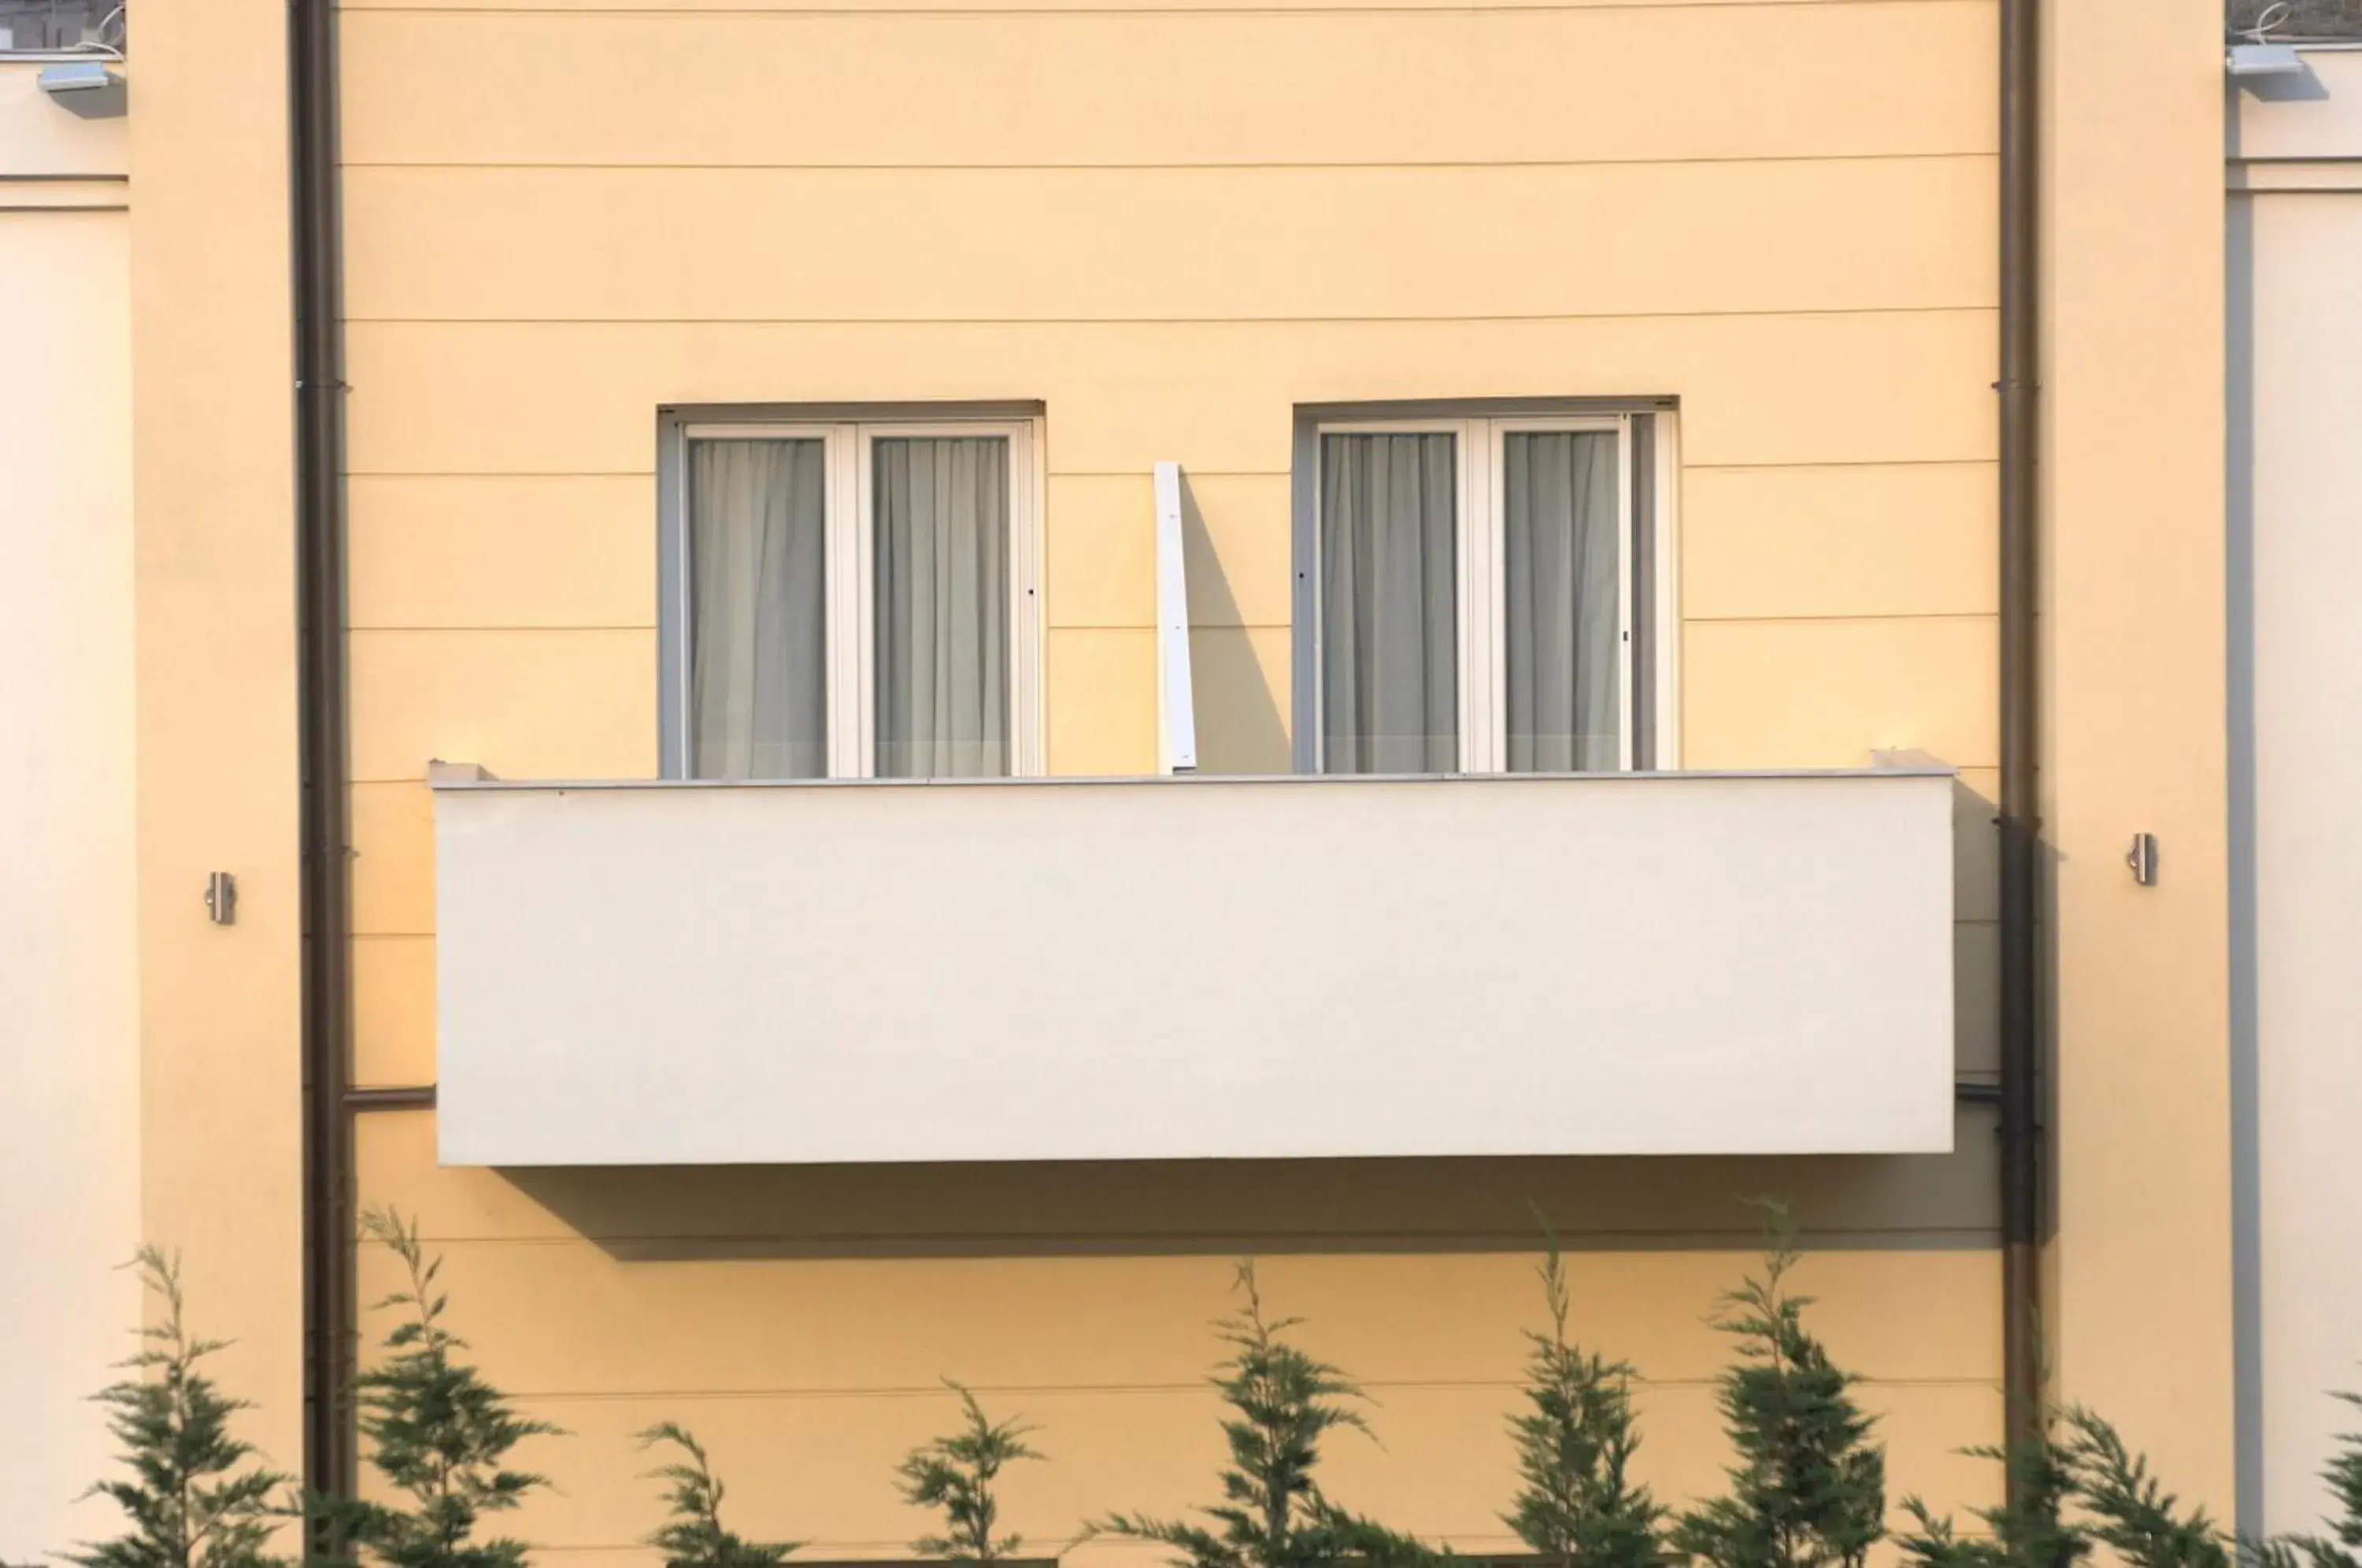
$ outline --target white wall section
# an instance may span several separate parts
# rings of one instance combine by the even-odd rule
[[[2318,1529],[2331,1501],[2320,1475],[2341,1433],[2362,1424],[2330,1391],[2361,1387],[2362,1176],[2362,1056],[2352,1004],[2356,911],[2362,911],[2362,844],[2353,830],[2362,783],[2362,637],[2356,628],[2362,571],[2362,52],[2307,50],[2305,76],[2235,97],[2232,129],[2234,452],[2232,516],[2251,554],[2254,1025],[2257,1340],[2262,1519],[2242,1522],[2274,1531]]]
[[[446,1164],[497,1165],[1452,1154],[1940,1151],[1952,1141],[1952,780],[1945,771],[1820,775],[1701,775],[1346,780],[1289,778],[747,786],[447,784],[436,790],[440,1148]]]
[[[109,1465],[104,1411],[87,1399],[131,1349],[140,1310],[137,1284],[119,1269],[139,1235],[136,918],[134,874],[132,547],[129,469],[130,342],[123,121],[82,120],[50,102],[35,84],[38,63],[0,61],[0,1066],[11,1122],[0,1147],[0,1562],[45,1561],[118,1517],[111,1504],[75,1500]]]

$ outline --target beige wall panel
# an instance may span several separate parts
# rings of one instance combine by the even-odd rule
[[[31,58],[0,60],[0,182],[22,177],[45,182],[67,180],[116,180],[127,172],[130,141],[128,116],[86,118],[66,110],[39,87],[38,78],[46,62]],[[9,203],[40,200],[39,187],[17,187],[0,198]],[[124,187],[115,184],[106,199],[118,204],[127,199]]]
[[[1876,620],[1689,623],[1683,632],[1683,763],[1690,767],[1865,766],[1875,749],[1919,749],[1959,766],[1992,767],[1997,757],[1995,628],[1990,616]]]
[[[138,194],[131,215],[133,571],[137,622],[139,958],[143,1230],[148,1239],[182,1253],[194,1327],[230,1342],[209,1370],[254,1405],[237,1429],[282,1467],[301,1463],[300,1118],[297,716],[286,6],[278,0],[212,0],[142,11],[129,152]],[[235,927],[210,924],[200,899],[208,871],[234,871],[241,893]]]
[[[1226,1309],[1233,1262],[1226,1256],[1019,1257],[624,1262],[589,1242],[448,1243],[445,1273],[470,1344],[515,1387],[545,1396],[657,1395],[675,1390],[817,1394],[929,1389],[945,1373],[987,1386],[1091,1389],[1194,1384],[1215,1351],[1208,1322]],[[1276,1256],[1258,1265],[1274,1309],[1308,1318],[1320,1353],[1374,1385],[1512,1384],[1519,1375],[1527,1330],[1542,1324],[1535,1252]],[[1798,1268],[1797,1287],[1816,1298],[1812,1319],[1849,1366],[1871,1377],[1910,1383],[1990,1379],[1999,1359],[1998,1254],[1987,1249],[1818,1252]],[[1751,1252],[1576,1252],[1566,1259],[1581,1339],[1630,1362],[1652,1383],[1705,1381],[1727,1360],[1726,1339],[1705,1321],[1718,1297],[1757,1264]],[[363,1298],[375,1300],[394,1287],[398,1265],[380,1249],[363,1250]],[[561,1317],[547,1310],[552,1298],[576,1304]]]
[[[2062,1395],[2108,1412],[2187,1497],[2225,1518],[2234,1510],[2234,1348],[2225,733],[2224,279],[2221,8],[2210,0],[2081,0],[2047,8],[2044,323],[2043,790],[2056,1020],[2055,1118],[2055,1282],[2044,1334]],[[2165,869],[2157,887],[2137,887],[2122,864],[2126,839],[2139,830],[2158,834]]]
[[[633,1259],[725,1256],[937,1255],[1411,1249],[1526,1248],[1532,1237],[1531,1205],[1540,1204],[1572,1247],[1749,1247],[1759,1227],[1738,1196],[1772,1192],[1790,1198],[1809,1235],[1831,1245],[1991,1245],[1997,1181],[1989,1113],[1964,1108],[1952,1155],[1787,1158],[1363,1160],[1288,1162],[1146,1162],[1093,1165],[1082,1181],[1074,1164],[942,1166],[679,1168],[662,1174],[613,1168],[516,1173],[436,1166],[431,1113],[384,1113],[363,1118],[359,1134],[362,1194],[422,1214],[438,1237],[541,1240],[588,1236]]]
[[[1291,485],[1286,475],[1193,475],[1183,471],[1184,553],[1191,621],[1198,627],[1286,627],[1293,621],[1294,546]]]
[[[1209,773],[1273,773],[1292,771],[1292,632],[1286,627],[1198,627],[1190,638],[1199,771]]]
[[[889,1398],[715,1398],[683,1393],[652,1398],[524,1401],[529,1411],[568,1428],[570,1437],[542,1440],[519,1453],[549,1473],[563,1494],[538,1496],[514,1517],[517,1533],[563,1550],[626,1544],[646,1534],[659,1512],[632,1434],[655,1419],[678,1419],[707,1440],[743,1507],[736,1529],[811,1539],[814,1556],[900,1556],[930,1522],[900,1501],[892,1472],[901,1454],[957,1419],[951,1397],[939,1391]],[[1037,1441],[1051,1462],[1016,1468],[1006,1476],[1003,1524],[1046,1548],[1073,1538],[1084,1520],[1117,1507],[1178,1516],[1219,1499],[1214,1475],[1224,1459],[1216,1397],[1193,1381],[1171,1387],[1099,1391],[987,1391],[988,1409],[1022,1414],[1042,1425]],[[1384,1389],[1370,1415],[1376,1441],[1348,1431],[1325,1444],[1322,1470],[1330,1495],[1389,1524],[1471,1551],[1518,1549],[1497,1515],[1515,1489],[1514,1454],[1505,1425],[1517,1392],[1504,1386]],[[1956,1451],[1997,1437],[2001,1400],[1990,1385],[1866,1386],[1860,1394],[1888,1447],[1895,1496],[1919,1489],[1939,1508],[1994,1502],[1993,1466]],[[1642,1388],[1638,1400],[1645,1436],[1634,1469],[1672,1504],[1722,1491],[1728,1455],[1707,1386]]]
[[[1044,609],[1051,627],[1146,628],[1155,625],[1157,551],[1152,476],[1145,472],[1136,475],[1054,476],[1049,480],[1045,503]]]
[[[351,930],[357,936],[430,935],[435,928],[435,853],[433,798],[422,780],[358,783],[348,790],[348,839],[351,856]]]
[[[350,328],[351,466],[357,473],[652,473],[657,407],[668,403],[1045,398],[1051,472],[1138,474],[1168,458],[1198,474],[1287,472],[1296,403],[1460,396],[1680,395],[1685,461],[1722,465],[1981,460],[1992,456],[1993,316],[1984,310],[1802,315],[1562,320],[1187,324],[356,324]]]
[[[1111,777],[1156,771],[1156,658],[1153,629],[1065,628],[1048,631],[1045,641],[1046,765],[1050,774]]]
[[[1283,626],[1292,619],[1293,528],[1289,483],[1286,475],[1193,475],[1184,470],[1184,550],[1191,624],[1198,627]],[[1154,514],[1151,475],[1061,475],[1051,480],[1048,500],[1048,613],[1051,625],[1153,626],[1156,613]]]
[[[1688,469],[1682,477],[1682,611],[1686,619],[1840,617],[1875,615],[1995,613],[1998,608],[1997,480],[1994,465],[1938,463],[1885,467],[1736,469]]]
[[[1994,146],[1992,9],[1989,0],[1906,0],[1840,6],[1419,10],[1141,10],[1116,16],[1086,7],[911,16],[853,6],[782,17],[712,11],[692,17],[417,13],[348,15],[344,155],[352,163],[701,164],[1422,162],[1650,160],[1984,152]],[[1677,61],[1670,71],[1594,71],[1566,92],[1567,62],[1639,59]],[[485,58],[502,61],[502,90],[486,93],[475,70]]]
[[[649,477],[593,478],[356,478],[349,482],[349,625],[362,629],[563,626],[652,627],[657,611],[656,496]]]
[[[1991,159],[1981,157],[1517,167],[916,170],[359,168],[344,179],[348,315],[357,320],[1159,320],[1620,315],[1980,307],[1994,298]]]
[[[355,1083],[364,1086],[424,1085],[436,1081],[436,988],[434,940],[428,936],[359,937],[351,944]]]
[[[651,778],[657,768],[657,646],[652,631],[602,629],[573,631],[357,631],[349,635],[351,766],[355,784],[419,781],[430,759],[480,763],[502,777],[544,778]]]

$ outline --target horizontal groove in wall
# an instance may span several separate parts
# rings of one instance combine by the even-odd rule
[[[475,623],[434,624],[347,621],[345,629],[349,633],[437,634],[444,633],[535,633],[655,632],[658,625],[654,620],[626,623],[549,622],[508,624]]]
[[[632,1404],[670,1399],[709,1401],[825,1401],[871,1398],[942,1400],[944,1388],[937,1386],[712,1389],[695,1388],[614,1391],[511,1391],[513,1399],[538,1404],[596,1405]],[[964,1385],[980,1397],[1065,1396],[1136,1397],[1205,1397],[1208,1386],[1202,1380],[1167,1384],[1009,1383]],[[1526,1386],[1518,1379],[1415,1379],[1356,1378],[1356,1386],[1370,1392],[1481,1391],[1515,1395]],[[1858,1386],[1866,1387],[2000,1389],[1998,1376],[1888,1377],[1862,1375]],[[1653,1378],[1635,1373],[1629,1382],[1637,1388],[1702,1389],[1717,1386],[1715,1377]]]
[[[1987,622],[1997,619],[1998,612],[1983,610],[1954,611],[1935,610],[1884,613],[1841,613],[1783,614],[1713,614],[1683,613],[1681,617],[1684,624],[1700,625],[1874,624],[1937,621]]]
[[[1566,322],[1745,319],[1827,320],[1863,317],[1995,314],[1997,305],[1982,302],[1849,308],[1800,308],[1648,312],[1562,312],[1510,314],[1339,315],[900,317],[659,317],[654,316],[538,317],[350,315],[341,318],[348,326],[558,326],[820,327],[874,326],[1005,327],[1275,326],[1511,325]]]
[[[1998,458],[1981,456],[1958,458],[1886,458],[1850,460],[1808,460],[1783,463],[1765,462],[1732,463],[1683,462],[1682,472],[1743,472],[1827,469],[1878,469],[1938,466],[1965,467],[1997,469]]]
[[[1979,611],[1938,611],[1888,613],[1845,613],[1780,615],[1710,615],[1685,614],[1681,617],[1685,624],[1712,625],[1874,624],[1938,621],[1963,622],[1991,622],[1997,619],[1997,612]]]
[[[1773,615],[1682,615],[1684,625],[1765,625],[1918,623],[1938,621],[1991,622],[1997,619],[1997,611],[1928,611],[1878,614],[1847,613]],[[458,626],[406,626],[377,625],[348,628],[383,631],[441,631],[638,630],[649,627],[587,628],[563,624],[511,627],[469,625]],[[1154,620],[1057,620],[1054,630],[1154,630]],[[1251,622],[1192,623],[1192,632],[1293,631],[1293,622]]]
[[[667,160],[638,162],[483,160],[472,161],[386,160],[353,160],[339,165],[343,170],[690,172],[1135,172],[1357,171],[1407,171],[1626,168],[1961,160],[1996,161],[1998,152],[1989,149],[1935,151],[1591,159],[1307,160],[1219,160],[1175,161],[818,161],[790,162],[712,160],[692,163]]]
[[[654,469],[605,470],[489,469],[347,469],[345,478],[375,480],[513,480],[594,479],[653,479]],[[1906,468],[1942,466],[1997,469],[1997,460],[1989,456],[1833,460],[1805,460],[1785,463],[1683,463],[1682,472],[1735,472]],[[1196,478],[1285,480],[1293,477],[1288,469],[1214,469],[1195,468],[1184,463],[1183,473]],[[1054,467],[1047,470],[1047,479],[1145,479],[1151,477],[1149,469],[1061,469]]]

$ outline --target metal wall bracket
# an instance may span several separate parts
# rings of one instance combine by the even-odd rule
[[[236,923],[237,883],[234,874],[225,871],[215,871],[208,875],[204,898],[210,921],[220,925],[230,925]]]
[[[2144,887],[2156,886],[2158,874],[2158,845],[2157,836],[2148,833],[2138,833],[2134,835],[2125,857],[2126,864],[2137,884]]]

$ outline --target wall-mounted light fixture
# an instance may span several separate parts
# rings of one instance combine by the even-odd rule
[[[215,924],[227,925],[235,924],[237,890],[235,874],[225,871],[215,871],[208,875],[204,898],[209,919]]]
[[[2296,48],[2290,45],[2257,41],[2228,46],[2225,56],[2225,71],[2233,78],[2280,77],[2304,73],[2306,67]]]
[[[44,66],[38,74],[38,84],[51,99],[78,116],[87,118],[114,117],[127,112],[127,92],[125,79],[104,60],[66,61]]]
[[[2145,887],[2157,885],[2158,870],[2158,843],[2156,834],[2144,832],[2134,834],[2125,858],[2126,864],[2137,885]]]

